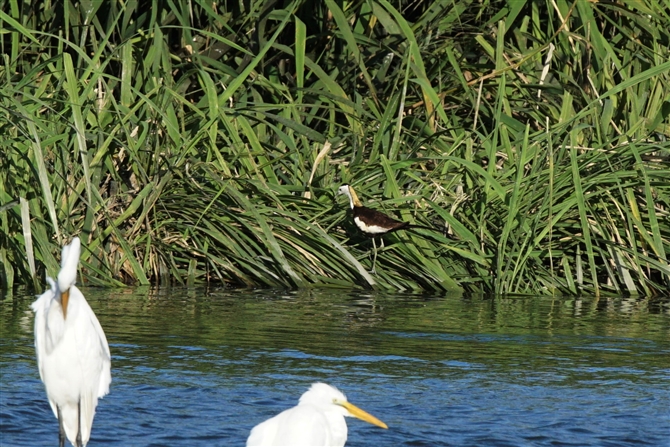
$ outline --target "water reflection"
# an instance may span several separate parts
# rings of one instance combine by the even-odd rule
[[[90,445],[243,445],[251,426],[295,404],[299,395],[315,380],[337,385],[349,398],[389,424],[388,432],[350,420],[350,445],[663,445],[670,437],[667,409],[670,405],[670,307],[667,300],[441,297],[310,290],[295,292],[161,289],[83,290],[107,334],[113,357],[112,393],[100,402]],[[50,413],[36,369],[32,344],[32,316],[28,309],[32,296],[2,300],[0,304],[0,340],[2,445],[29,446],[53,443],[56,421]]]

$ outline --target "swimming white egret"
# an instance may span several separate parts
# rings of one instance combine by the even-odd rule
[[[302,395],[297,406],[284,411],[278,415],[259,424],[253,428],[247,441],[247,447],[276,446],[344,446],[347,439],[347,425],[344,416],[352,416],[383,428],[388,428],[386,424],[347,401],[346,396],[334,387],[324,383],[314,383],[309,390]]]
[[[62,250],[61,268],[56,281],[47,277],[50,287],[31,306],[35,314],[35,345],[40,376],[45,386],[50,405],[59,422],[59,446],[64,447],[66,437],[76,447],[84,447],[89,440],[97,401],[108,393],[111,380],[111,364],[109,347],[101,325],[81,292],[75,285],[80,253],[80,238],[74,238],[70,245],[65,245]]]

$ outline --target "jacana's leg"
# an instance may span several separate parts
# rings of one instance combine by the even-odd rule
[[[65,445],[65,434],[62,417],[61,410],[59,406],[57,406],[57,413],[59,425],[59,447],[64,447]]]
[[[76,447],[83,447],[83,445],[81,435],[81,399],[79,399],[78,404],[78,424],[76,442]]]
[[[374,236],[372,239],[374,252],[373,259],[373,266],[371,272],[372,274],[376,274],[376,266],[377,250],[375,241]]]

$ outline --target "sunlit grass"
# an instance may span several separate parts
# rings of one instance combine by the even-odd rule
[[[74,234],[83,238],[82,275],[92,284],[191,284],[214,281],[233,286],[288,288],[318,286],[556,294],[603,293],[658,294],[670,291],[670,124],[670,35],[667,12],[658,2],[495,2],[484,5],[449,1],[407,2],[398,10],[384,0],[343,5],[336,2],[280,2],[265,10],[261,1],[251,11],[203,2],[152,3],[149,14],[135,4],[65,4],[67,14],[59,15],[47,1],[33,7],[13,0],[3,13],[3,63],[0,67],[0,125],[3,135],[0,163],[0,277],[5,288],[25,283],[39,288],[45,273],[56,274],[59,247]],[[367,205],[412,222],[443,228],[447,233],[419,231],[390,234],[379,254],[376,275],[370,275],[372,242],[355,232],[345,202],[334,195],[341,183],[351,183]]]

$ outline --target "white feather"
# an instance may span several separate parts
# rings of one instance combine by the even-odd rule
[[[382,234],[387,233],[389,229],[381,226],[375,225],[368,225],[359,218],[355,216],[354,221],[356,225],[362,232],[370,234]]]
[[[75,237],[69,245],[65,245],[62,250],[61,267],[57,277],[58,287],[60,291],[66,291],[70,286],[75,284],[76,282],[77,269],[80,256],[80,241],[78,237]]]
[[[345,445],[348,431],[344,416],[353,416],[382,427],[387,428],[384,423],[349,403],[345,395],[332,386],[322,383],[314,383],[309,390],[302,395],[297,406],[284,411],[270,419],[257,425],[253,428],[247,441],[247,447],[284,446],[332,446],[341,447]]]
[[[50,405],[56,417],[60,408],[66,436],[74,446],[79,427],[78,418],[78,405],[81,401],[81,434],[83,445],[88,443],[98,398],[108,394],[111,381],[111,358],[108,344],[103,329],[82,293],[74,284],[80,252],[80,241],[76,237],[70,245],[64,247],[62,253],[63,257],[57,283],[51,278],[47,279],[50,286],[31,306],[35,314],[35,345],[40,376],[45,386]],[[65,319],[61,303],[61,293],[69,289],[69,301]]]

